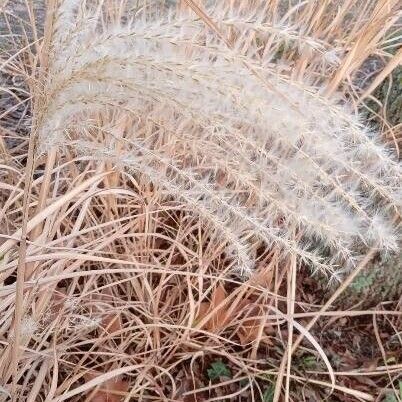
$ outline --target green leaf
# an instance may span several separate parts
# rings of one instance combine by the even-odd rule
[[[396,396],[392,394],[388,394],[383,401],[384,402],[398,402]]]
[[[265,391],[263,395],[263,402],[273,402],[274,395],[275,389],[274,385],[270,385]]]
[[[303,367],[304,367],[307,369],[313,369],[317,367],[317,361],[315,357],[316,356],[307,356],[303,358],[302,363]]]
[[[210,380],[216,380],[220,378],[221,377],[231,377],[231,372],[229,368],[222,361],[218,360],[211,363],[210,369],[207,369],[207,373]]]

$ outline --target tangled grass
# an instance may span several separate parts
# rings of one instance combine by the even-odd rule
[[[388,38],[397,20],[397,1],[316,4],[312,1],[285,6],[283,2],[231,1],[198,3],[188,0],[176,5],[166,2],[49,0],[43,36],[36,25],[34,3],[27,2],[28,35],[24,46],[12,35],[1,69],[10,77],[22,76],[27,86],[4,88],[17,102],[0,114],[4,122],[1,227],[4,240],[0,245],[1,325],[0,391],[16,400],[168,401],[265,400],[272,389],[272,400],[298,400],[297,385],[304,379],[292,370],[292,356],[299,346],[321,358],[329,380],[319,376],[310,380],[324,399],[328,391],[364,400],[374,400],[369,393],[337,384],[331,361],[309,330],[378,248],[389,252],[398,248],[395,221],[399,217],[401,168],[392,147],[399,139],[391,129],[381,138],[358,118],[357,105],[370,94],[354,87],[349,80],[368,57],[398,45]],[[353,271],[321,310],[297,299],[297,267],[306,267],[331,280]],[[28,103],[26,123],[12,119],[12,112]],[[392,67],[401,55],[397,52],[386,64]],[[4,19],[15,18],[5,7]],[[369,247],[373,248],[365,258],[360,255]],[[311,318],[304,326],[297,318]],[[23,129],[30,131],[29,144]],[[294,329],[302,334],[293,340]]]

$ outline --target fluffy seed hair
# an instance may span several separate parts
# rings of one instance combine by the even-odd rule
[[[39,114],[37,126],[41,151],[56,147],[68,147],[81,154],[113,163],[118,168],[145,174],[153,184],[165,190],[167,195],[184,202],[190,211],[218,232],[234,269],[247,276],[252,272],[258,247],[276,248],[284,259],[295,254],[299,260],[324,273],[335,274],[341,267],[354,266],[360,246],[376,245],[388,250],[396,249],[397,237],[389,220],[400,207],[400,166],[378,142],[375,133],[360,123],[347,104],[335,96],[330,99],[314,88],[279,72],[273,65],[279,45],[293,46],[298,52],[314,52],[326,65],[338,62],[336,50],[324,42],[307,36],[291,27],[269,24],[259,6],[246,12],[225,2],[207,2],[205,8],[214,30],[193,14],[182,12],[167,6],[140,10],[133,19],[104,21],[100,7],[78,1],[62,1],[56,11],[48,74],[44,90],[44,105]]]

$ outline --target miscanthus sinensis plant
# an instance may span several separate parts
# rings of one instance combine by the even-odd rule
[[[44,101],[38,114],[37,127],[41,151],[56,147],[68,147],[83,155],[112,163],[118,169],[133,171],[146,175],[152,183],[167,195],[183,202],[210,230],[212,240],[225,244],[228,261],[234,269],[248,276],[252,271],[261,245],[286,259],[293,256],[316,270],[333,275],[355,264],[361,247],[375,245],[388,251],[397,248],[397,238],[390,221],[400,206],[400,166],[377,140],[375,133],[363,125],[345,102],[323,96],[319,90],[274,71],[275,54],[270,51],[273,41],[315,52],[327,63],[336,63],[336,52],[324,43],[304,36],[290,27],[269,24],[259,6],[242,8],[231,2],[208,2],[204,5],[208,18],[204,21],[193,13],[179,11],[167,5],[144,8],[118,19],[105,18],[101,6],[80,0],[60,1],[55,13],[48,73],[44,89]]]

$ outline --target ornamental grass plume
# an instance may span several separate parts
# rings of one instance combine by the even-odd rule
[[[361,246],[377,245],[384,250],[394,250],[398,244],[390,219],[400,206],[400,165],[378,141],[376,134],[362,124],[347,104],[334,97],[327,98],[316,88],[277,72],[272,66],[278,44],[294,46],[304,52],[316,52],[324,63],[333,63],[336,49],[281,24],[273,25],[266,21],[262,5],[243,8],[232,2],[207,2],[206,13],[216,26],[215,33],[196,15],[167,6],[156,6],[119,19],[105,18],[102,7],[79,1],[61,1],[55,13],[48,72],[43,91],[43,103],[38,113],[38,131],[41,150],[69,147],[79,154],[114,163],[116,168],[143,174],[168,195],[185,203],[224,244],[233,269],[245,275],[251,275],[259,246],[277,250],[284,259],[293,255],[316,270],[334,275],[342,268],[353,266]]]

